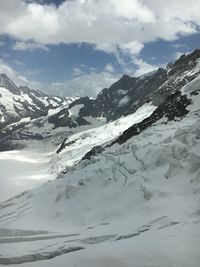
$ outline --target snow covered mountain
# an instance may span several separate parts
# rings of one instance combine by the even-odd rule
[[[61,171],[57,168],[64,163],[68,168],[56,179],[45,184],[35,189],[21,194],[2,203],[0,207],[0,241],[1,249],[0,264],[16,266],[22,264],[26,267],[65,266],[78,266],[87,267],[100,266],[109,267],[154,266],[165,267],[169,266],[198,267],[200,260],[199,250],[200,238],[199,230],[200,226],[200,125],[200,75],[181,88],[180,92],[172,94],[159,109],[151,104],[147,104],[133,114],[102,126],[70,136],[68,141],[63,144],[62,148],[52,160],[53,171]],[[86,157],[81,156],[93,146],[100,143],[107,144],[100,152]],[[126,131],[122,133],[126,124],[134,124]],[[131,128],[135,125],[141,130],[136,132]],[[119,135],[115,142],[110,141]]]
[[[175,94],[185,85],[196,78],[200,73],[200,49],[196,49],[190,54],[181,56],[175,63],[169,63],[165,69],[159,69],[152,73],[136,78],[132,78],[126,75],[107,89],[103,89],[95,99],[91,99],[87,97],[71,100],[73,99],[60,99],[60,103],[55,102],[60,98],[54,97],[41,96],[39,100],[43,102],[45,97],[47,102],[45,107],[40,110],[43,114],[36,112],[38,118],[29,122],[24,120],[19,123],[9,125],[3,128],[0,137],[0,150],[6,150],[15,148],[24,143],[24,139],[48,139],[52,136],[52,142],[57,144],[72,134],[96,127],[134,113],[148,103],[154,106],[159,107],[163,105],[171,95]],[[58,107],[55,111],[47,113],[48,109],[52,107],[52,103],[54,103],[54,107]],[[125,131],[131,125],[129,124],[123,127]],[[63,107],[63,101],[69,103]],[[9,81],[9,88],[13,87]],[[11,91],[16,91],[15,86]],[[33,107],[28,105],[29,109]],[[25,93],[20,91],[22,95]],[[4,80],[4,85],[7,83]],[[29,94],[31,98],[32,93]]]
[[[94,100],[87,98],[77,99],[66,108],[59,108],[42,117],[26,122],[17,129],[16,124],[7,126],[6,130],[10,135],[7,141],[19,141],[27,144],[29,148],[39,151],[47,151],[50,158],[49,176],[56,178],[34,189],[16,196],[0,204],[0,264],[16,266],[22,264],[26,267],[64,266],[101,267],[131,267],[154,266],[165,267],[170,266],[199,267],[200,223],[200,62],[200,50],[196,50],[190,54],[182,56],[178,61],[152,74],[137,78],[124,77],[108,89],[103,90]]]
[[[25,86],[18,87],[4,74],[0,74],[0,129],[9,124],[20,120],[20,119],[29,117],[32,118],[36,118],[42,116],[47,115],[49,109],[54,109],[61,106],[68,105],[75,99],[71,98],[64,98],[52,96],[48,96],[41,92],[36,90],[32,90]]]
[[[191,54],[183,55],[174,63],[169,63],[165,69],[160,68],[156,71],[152,73],[135,78],[125,75],[118,81],[109,88],[103,89],[95,99],[82,98],[75,101],[70,106],[77,104],[83,104],[83,106],[80,110],[79,114],[83,117],[91,116],[94,117],[105,117],[108,121],[112,121],[126,115],[133,113],[140,107],[147,102],[152,102],[156,107],[163,103],[167,97],[195,78],[200,74],[200,49],[196,49]]]

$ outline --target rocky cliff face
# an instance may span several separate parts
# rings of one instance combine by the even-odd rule
[[[176,62],[167,65],[166,69],[159,68],[156,72],[135,78],[125,75],[118,81],[109,88],[103,89],[95,99],[91,100],[88,98],[81,98],[78,103],[85,105],[80,110],[80,116],[84,117],[87,116],[97,117],[104,116],[109,122],[117,119],[123,115],[127,115],[134,112],[145,103],[151,101],[154,105],[158,106],[164,102],[168,96],[177,91],[200,74],[200,49],[197,49],[190,54],[181,56]],[[74,102],[71,106],[78,104]]]
[[[146,104],[151,104],[157,108],[152,115],[139,125],[142,129],[153,123],[162,117],[174,118],[176,116],[182,117],[186,111],[186,107],[189,103],[189,100],[181,94],[180,89],[184,86],[191,82],[200,75],[200,49],[196,49],[190,54],[181,56],[176,62],[168,64],[165,69],[161,68],[154,72],[138,77],[131,77],[125,75],[110,87],[102,90],[94,100],[87,97],[80,98],[73,101],[69,98],[63,98],[48,96],[38,91],[32,90],[26,87],[18,87],[5,75],[0,75],[0,118],[1,122],[0,126],[2,130],[0,134],[0,142],[5,150],[5,142],[9,148],[11,143],[16,140],[33,139],[41,140],[50,136],[55,136],[59,132],[71,134],[86,129],[96,127],[103,124],[98,122],[99,118],[103,118],[104,123],[110,122],[133,113]],[[25,117],[30,117],[30,122],[10,124]],[[135,125],[133,125],[134,131],[124,128],[130,133],[127,135],[136,134]],[[49,109],[56,109],[53,113],[47,114]],[[32,118],[38,118],[33,121]]]
[[[116,143],[120,144],[124,143],[129,139],[134,136],[138,135],[143,131],[149,127],[154,123],[159,120],[165,117],[168,120],[173,120],[176,118],[181,118],[185,116],[189,111],[187,110],[187,106],[191,103],[190,99],[188,99],[186,95],[181,95],[181,91],[177,91],[172,94],[172,95],[168,96],[164,102],[147,118],[145,119],[141,122],[133,125],[125,131],[114,141],[108,146],[111,146]]]

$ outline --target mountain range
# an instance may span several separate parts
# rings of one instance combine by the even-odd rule
[[[0,150],[4,150],[13,149],[22,145],[20,140],[27,139],[43,139],[48,138],[52,135],[57,145],[62,141],[63,133],[66,138],[66,131],[70,133],[79,131],[79,128],[87,129],[110,122],[125,116],[132,114],[145,104],[150,103],[158,108],[158,113],[165,103],[172,101],[179,96],[181,88],[196,78],[200,73],[200,50],[196,49],[190,54],[181,56],[176,62],[167,64],[166,69],[160,68],[156,71],[150,73],[136,78],[125,75],[118,81],[109,87],[104,89],[94,98],[85,97],[79,98],[67,97],[63,98],[55,96],[48,96],[39,91],[33,90],[22,86],[18,87],[4,74],[0,74],[0,127],[1,131],[0,136]],[[164,116],[167,110],[163,110],[160,116]],[[61,139],[57,133],[60,132]],[[181,99],[186,102],[181,95]]]
[[[53,178],[41,186],[24,192],[0,204],[0,244],[4,244],[0,257],[0,264],[17,266],[22,263],[24,267],[53,266],[80,266],[84,267],[101,266],[107,267],[134,266],[185,266],[198,267],[200,260],[199,252],[200,236],[200,114],[200,48],[180,57],[177,61],[155,71],[139,77],[130,77],[126,75],[108,88],[103,89],[95,98],[84,97],[76,98],[49,96],[27,87],[18,87],[4,74],[0,75],[0,151],[17,150],[27,151],[34,150],[39,155],[44,152],[49,161],[48,175]]]

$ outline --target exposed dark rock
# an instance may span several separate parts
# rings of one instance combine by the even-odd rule
[[[16,150],[23,149],[24,147],[24,145],[16,143],[8,142],[1,143],[0,141],[0,150],[1,152],[5,151]]]
[[[82,117],[78,117],[77,116],[76,121],[78,125],[78,126],[89,125],[91,124],[84,118]]]
[[[200,89],[198,89],[196,90],[191,92],[190,95],[198,95],[200,93]]]
[[[173,65],[173,67],[169,73],[170,77],[171,76],[175,74],[181,74],[188,70],[193,69],[196,65],[197,64],[196,60],[200,58],[200,49],[196,49],[191,53],[187,55],[182,55]]]
[[[69,105],[69,109],[71,109],[73,106],[78,105],[82,105],[80,104],[86,105],[90,104],[90,100],[89,97],[82,97],[78,99],[77,99]]]
[[[98,154],[103,152],[104,150],[105,149],[101,146],[96,146],[94,147],[87,153],[85,155],[81,160],[81,161],[86,160],[90,160],[92,157],[97,155]]]
[[[21,141],[24,140],[42,140],[44,139],[42,135],[25,131],[22,131],[23,127],[23,125],[19,125],[5,132],[0,132],[0,151],[6,151],[10,150],[21,149],[25,147],[25,145],[23,145]]]
[[[176,118],[185,116],[189,111],[185,108],[192,102],[185,96],[187,95],[181,95],[181,91],[177,91],[174,93],[166,99],[164,103],[159,106],[149,117],[145,119],[141,122],[133,125],[123,132],[123,134],[121,135],[114,141],[109,145],[107,146],[111,146],[116,143],[121,144],[125,142],[132,137],[139,134],[144,130],[160,119],[164,117],[168,118],[168,120],[172,120]]]
[[[197,49],[190,54],[181,56],[175,63],[170,62],[165,69],[160,68],[154,72],[137,78],[124,75],[120,80],[113,84],[110,88],[106,88],[101,91],[95,99],[83,98],[80,99],[71,104],[71,107],[77,104],[81,104],[85,105],[81,108],[79,113],[81,117],[91,116],[94,117],[105,117],[108,121],[112,121],[122,116],[125,116],[134,112],[145,103],[151,101],[154,105],[158,106],[164,102],[168,96],[181,89],[186,84],[196,78],[200,74],[200,70],[193,73],[190,71],[195,68],[200,57],[200,49]]]
[[[67,139],[66,137],[62,142],[58,149],[56,151],[57,155],[58,154],[66,147],[65,143]]]
[[[20,91],[18,87],[8,78],[6,74],[2,73],[4,74],[0,74],[0,86],[3,87],[4,87],[14,94],[17,95],[21,94],[20,93]]]
[[[69,111],[70,107],[68,108],[64,108],[60,111],[57,113],[53,115],[48,118],[48,122],[54,124],[54,128],[60,127],[64,127],[75,128],[78,126],[82,125],[86,125],[90,124],[87,120],[80,116],[79,116],[76,118],[71,117],[69,113]]]
[[[59,113],[54,114],[48,118],[48,122],[54,124],[54,128],[61,127],[66,127],[64,126],[73,127],[77,126],[74,124],[76,123],[72,124],[74,123],[70,120],[69,116],[69,112],[67,108],[65,108],[58,112]]]

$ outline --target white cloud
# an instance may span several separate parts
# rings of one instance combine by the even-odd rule
[[[45,51],[49,50],[48,45],[64,43],[89,43],[95,49],[99,49],[110,53],[114,53],[124,72],[130,75],[140,75],[158,68],[158,66],[149,64],[140,58],[139,54],[146,43],[161,39],[171,41],[178,39],[181,36],[185,36],[197,32],[200,26],[200,18],[199,14],[200,6],[200,0],[126,0],[82,0],[64,1],[60,6],[43,4],[33,1],[14,0],[0,0],[0,35],[6,34],[17,39],[17,41],[13,48],[17,50],[28,50],[41,49]],[[102,72],[97,74],[95,70],[91,70],[90,74],[80,73],[83,71],[81,67],[73,69],[76,77],[63,84],[51,85],[52,91],[55,86],[64,88],[64,92],[72,92],[79,91],[82,95],[81,90],[86,94],[92,94],[96,89],[98,90],[108,86],[119,78],[112,70],[112,66],[108,64]],[[9,72],[12,80],[20,80],[20,75],[2,61],[0,61],[1,65],[0,72]],[[31,83],[40,87],[45,86],[35,82]],[[22,81],[27,79],[22,76]],[[136,64],[136,71],[133,69]],[[176,53],[176,57],[180,54]]]
[[[180,43],[176,43],[171,45],[173,48],[180,49],[184,49],[188,48],[186,44]]]
[[[173,55],[173,59],[176,60],[180,58],[180,56],[184,53],[179,52],[175,52]]]
[[[142,1],[138,1],[122,0],[117,0],[119,1],[114,0],[110,0],[109,2],[108,0],[108,9],[109,7],[112,9],[110,9],[113,13],[114,16],[118,18],[123,18],[127,20],[137,19],[138,20],[141,22],[148,23],[154,21],[154,16],[153,12],[149,9],[143,3],[142,5]]]
[[[109,64],[106,64],[105,69],[105,71],[113,73],[114,72],[114,68],[112,64],[111,63],[107,63]]]
[[[79,76],[83,74],[83,72],[81,68],[80,67],[76,67],[74,68],[73,69],[73,75],[75,76]]]
[[[34,42],[25,42],[17,41],[13,46],[13,50],[22,51],[28,50],[31,51],[38,50],[36,49],[47,51],[47,52],[51,50],[46,46],[42,44]]]
[[[136,77],[141,75],[149,73],[153,71],[154,71],[160,67],[156,65],[152,65],[148,63],[141,59],[136,58],[135,57],[134,62],[137,66],[137,68],[135,72],[134,71],[134,76],[136,76]]]
[[[55,94],[61,96],[72,96],[76,95],[81,96],[95,96],[104,88],[110,87],[114,82],[120,78],[121,74],[115,74],[105,71],[99,72],[101,73],[92,72],[88,74],[82,74],[81,76],[73,78],[61,83],[53,83],[49,86],[47,87],[48,93],[53,94]],[[44,92],[44,88],[39,88],[43,89]]]
[[[27,71],[22,74],[18,72],[6,62],[0,58],[0,73],[5,73],[17,86],[22,85],[28,86],[32,89],[37,89],[42,91],[48,94],[63,96],[75,96],[73,95],[82,96],[95,96],[104,88],[108,87],[118,80],[123,74],[115,74],[105,70],[99,73],[95,72],[92,68],[89,73],[85,73],[82,71],[81,75],[70,79],[63,82],[43,83],[32,79],[28,79],[25,75],[29,76],[37,74],[42,71],[36,69]],[[82,66],[85,67],[87,66]]]
[[[60,6],[35,3],[27,3],[22,0],[0,0],[0,26],[0,34],[7,34],[16,38],[21,41],[26,42],[32,40],[37,44],[41,44],[45,45],[63,43],[79,43],[84,42],[94,44],[94,47],[109,52],[116,52],[117,47],[137,53],[141,50],[144,44],[159,38],[166,40],[174,40],[181,35],[186,35],[191,34],[197,31],[197,26],[200,26],[200,18],[199,14],[200,6],[200,0],[153,0],[103,0],[99,1],[95,0],[82,0],[64,1]]]
[[[22,74],[18,72],[11,66],[1,58],[0,59],[0,73],[5,73],[9,78],[10,79],[18,86],[22,85],[30,87],[32,89],[37,89],[45,91],[46,88],[45,85],[39,82],[34,80],[29,80],[25,75],[27,74]]]
[[[180,51],[175,52],[172,56],[172,59],[177,60],[184,54],[186,55],[192,52],[187,50],[183,53],[184,52],[178,52]]]
[[[0,73],[5,73],[12,81],[18,85],[26,85],[28,82],[27,78],[22,75],[21,75],[9,65],[2,59],[0,57]]]
[[[135,56],[136,55],[143,49],[144,45],[136,41],[132,41],[132,42],[127,43],[119,46],[119,50],[120,48],[123,52],[124,53],[128,54],[132,56]]]

